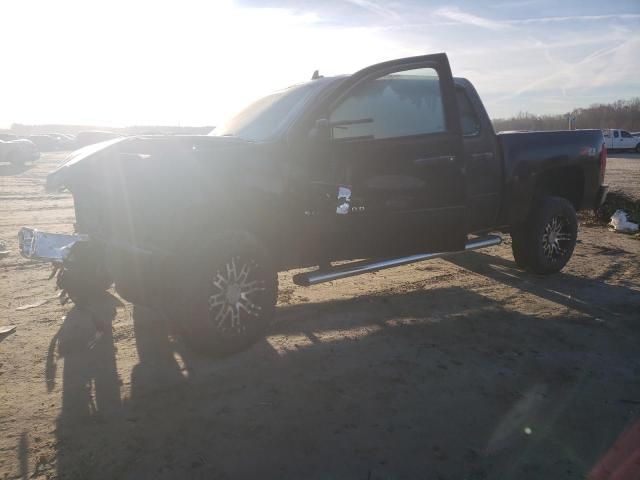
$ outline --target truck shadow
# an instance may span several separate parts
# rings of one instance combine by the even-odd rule
[[[447,261],[462,268],[522,291],[597,318],[605,317],[612,320],[626,314],[632,314],[640,309],[640,296],[630,288],[608,285],[603,281],[613,274],[613,271],[606,271],[602,278],[594,279],[579,277],[563,272],[552,275],[538,275],[525,273],[518,268],[513,261],[479,252],[469,252],[464,255],[449,257]]]
[[[270,336],[247,351],[217,361],[194,354],[168,336],[161,317],[147,309],[135,306],[132,315],[138,362],[131,372],[130,386],[118,376],[113,335],[107,332],[93,349],[64,349],[63,405],[56,429],[58,478],[519,478],[556,478],[567,475],[582,479],[632,420],[627,408],[621,408],[618,398],[640,398],[640,386],[632,383],[633,371],[619,368],[634,357],[637,332],[626,342],[612,342],[610,334],[592,318],[593,305],[576,304],[585,316],[568,323],[563,316],[542,319],[515,311],[479,293],[454,286],[396,294],[367,295],[351,299],[282,307]],[[525,283],[527,276],[511,278],[495,266],[482,271],[474,256],[455,260],[466,267],[565,305],[566,296],[547,293],[547,289]],[[58,346],[83,345],[92,335],[73,333],[71,328],[57,338]],[[107,300],[103,307],[95,309],[109,325],[116,313]],[[628,298],[627,293],[605,286],[615,298]],[[560,275],[577,289],[583,280]],[[67,318],[80,320],[84,313],[72,310]],[[616,377],[610,375],[613,366],[619,369]],[[70,343],[66,335],[78,335]]]

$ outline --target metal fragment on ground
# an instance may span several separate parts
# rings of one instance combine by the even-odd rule
[[[3,326],[0,326],[0,335],[11,333],[12,333],[16,330],[16,326],[14,325],[7,325]]]

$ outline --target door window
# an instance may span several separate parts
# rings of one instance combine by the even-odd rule
[[[337,140],[360,138],[379,139],[410,136],[445,132],[445,118],[439,79],[436,71],[430,67],[403,71],[390,74],[371,80],[357,86],[350,94],[333,112],[330,117],[333,138]]]
[[[619,136],[619,135],[618,131],[614,130],[613,133],[615,138],[618,138]]]
[[[625,131],[621,131],[621,136],[624,138],[632,138],[632,135],[629,133]]]

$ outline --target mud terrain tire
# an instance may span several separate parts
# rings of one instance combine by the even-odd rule
[[[547,274],[559,272],[567,263],[573,254],[577,238],[577,221],[575,209],[569,201],[561,197],[547,196],[539,200],[523,225],[514,229],[512,233],[512,249],[517,265],[527,271],[539,274]]]

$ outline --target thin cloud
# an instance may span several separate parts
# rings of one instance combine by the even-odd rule
[[[633,20],[640,19],[640,14],[608,14],[604,15],[585,15],[567,16],[545,17],[536,17],[524,19],[507,20],[506,23],[513,25],[524,25],[538,23],[565,22],[568,21],[587,21],[614,20]]]
[[[451,21],[445,22],[430,21],[422,22],[405,22],[401,24],[391,25],[384,27],[391,30],[407,28],[436,27],[443,27],[461,25],[472,25],[496,31],[510,29],[517,26],[551,23],[587,21],[600,21],[615,20],[619,21],[630,20],[640,20],[640,14],[618,14],[596,15],[563,16],[551,17],[537,17],[499,21],[463,12],[458,9],[443,8],[435,11],[433,15],[445,18]]]
[[[593,45],[600,45],[627,41],[631,33],[625,30],[621,31],[616,31],[612,28],[612,32],[604,39],[596,37],[589,33],[586,34],[573,32],[560,38],[547,42],[531,36],[498,47],[492,46],[469,47],[465,45],[460,47],[448,49],[448,53],[452,54],[469,55],[484,55],[500,53],[508,54],[513,52],[534,51],[554,50],[559,51],[565,51],[570,48],[579,47],[585,47]]]
[[[519,8],[536,4],[540,4],[541,0],[519,0],[514,1],[508,1],[496,3],[492,4],[491,7],[496,8]]]
[[[479,16],[466,12],[456,7],[443,7],[436,10],[433,15],[448,19],[460,24],[469,25],[491,30],[496,31],[509,29],[511,27],[508,23],[502,22]]]
[[[552,80],[556,80],[560,77],[573,77],[577,76],[582,79],[583,87],[591,87],[596,86],[599,82],[595,79],[590,82],[588,76],[580,75],[580,69],[585,66],[591,64],[595,61],[604,57],[608,58],[613,54],[633,43],[638,43],[639,37],[633,37],[627,41],[619,45],[608,48],[603,48],[591,53],[578,62],[569,65],[546,76],[529,83],[512,93],[504,96],[496,100],[496,103],[512,100],[517,97],[525,93],[538,89]]]
[[[370,0],[346,0],[347,3],[354,5],[367,11],[374,14],[386,17],[391,17],[396,19],[400,17],[396,12],[374,1]]]

